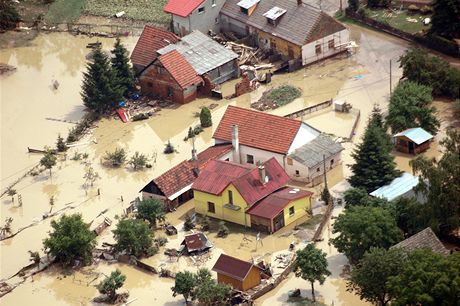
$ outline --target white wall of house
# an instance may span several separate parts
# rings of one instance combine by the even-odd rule
[[[292,152],[296,149],[300,147],[314,139],[320,135],[320,131],[319,131],[308,125],[302,122],[302,123],[288,151],[288,154]]]
[[[340,52],[344,51],[344,47],[336,47],[349,41],[349,32],[347,28],[343,30],[327,36],[323,38],[302,46],[302,64],[305,65],[312,63]],[[316,52],[318,46],[320,46],[322,52]],[[331,47],[329,43],[333,41],[333,47]]]
[[[174,33],[183,36],[195,30],[199,30],[207,35],[208,30],[212,30],[212,31],[217,33],[219,30],[219,24],[220,22],[219,13],[221,9],[225,2],[225,0],[206,0],[187,17],[182,17],[172,14],[173,29]]]

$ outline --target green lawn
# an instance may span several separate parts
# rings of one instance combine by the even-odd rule
[[[319,214],[312,216],[312,217],[303,223],[299,225],[299,227],[307,229],[314,230],[316,226],[317,225],[321,222],[323,215],[324,214]]]
[[[49,9],[44,18],[45,21],[51,23],[62,23],[73,22],[77,21],[81,14],[83,10],[85,4],[85,0],[56,0],[50,5]]]
[[[368,16],[369,17],[383,23],[386,23],[393,27],[401,30],[408,33],[413,34],[417,33],[423,30],[429,30],[429,25],[427,26],[423,25],[424,18],[431,17],[430,15],[422,15],[418,13],[410,13],[406,10],[399,11],[399,10],[394,11],[384,10],[367,10]]]
[[[163,8],[167,2],[167,0],[86,0],[85,13],[103,16],[113,16],[118,12],[124,11],[126,13],[124,16],[132,19],[149,21],[159,24],[168,25],[170,21],[170,14],[164,13]]]

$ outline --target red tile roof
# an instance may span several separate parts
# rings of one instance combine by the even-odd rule
[[[220,274],[222,274],[238,280],[243,281],[247,276],[253,267],[259,268],[251,263],[241,260],[240,259],[223,254],[221,254],[212,269],[214,271]]]
[[[192,13],[198,6],[204,2],[204,0],[169,0],[167,4],[165,5],[164,10],[165,12],[180,16],[182,17],[186,17]]]
[[[202,83],[203,81],[197,74],[197,73],[194,69],[180,53],[176,50],[173,50],[163,55],[158,58],[160,62],[176,81],[181,88],[185,88],[191,85],[196,85]]]
[[[308,191],[290,188],[284,188],[271,194],[249,209],[248,212],[251,215],[269,219],[273,219],[285,208],[293,201],[303,198],[311,197],[313,193]]]
[[[229,105],[212,138],[227,141],[231,141],[232,137],[232,124],[238,125],[239,141],[240,144],[264,150],[283,154],[287,153],[301,125],[301,121],[296,120],[238,107]]]
[[[153,181],[168,199],[169,198],[179,191],[190,185],[195,181],[196,177],[193,170],[193,163],[189,160],[185,160],[162,174],[153,180]],[[198,166],[201,170],[211,159],[216,159],[232,150],[232,146],[225,144],[223,145],[216,145],[208,148],[197,155]],[[144,189],[150,184],[149,183]]]
[[[229,184],[232,183],[244,199],[249,206],[284,186],[289,181],[289,177],[274,157],[264,163],[265,171],[269,179],[267,183],[263,184],[260,181],[258,168],[250,168],[246,166],[230,162],[216,160],[209,162],[205,168],[201,171],[199,176],[192,185],[192,189],[216,195],[220,195]]]
[[[138,40],[134,49],[131,55],[131,60],[134,65],[146,66],[153,62],[157,57],[156,51],[171,44],[178,42],[181,39],[173,33],[165,30],[148,25],[146,25],[141,35]]]

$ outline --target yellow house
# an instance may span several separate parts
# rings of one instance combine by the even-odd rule
[[[255,168],[226,161],[214,160],[208,163],[192,186],[194,194],[195,211],[200,214],[269,232],[273,232],[305,215],[309,209],[311,193],[306,191],[284,187],[290,178],[274,157],[262,164]]]

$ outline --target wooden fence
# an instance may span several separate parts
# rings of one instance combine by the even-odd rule
[[[312,106],[307,107],[295,112],[289,114],[284,116],[285,117],[292,119],[293,119],[307,115],[320,110],[328,107],[332,105],[332,99],[314,105]]]

